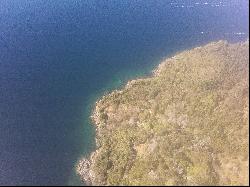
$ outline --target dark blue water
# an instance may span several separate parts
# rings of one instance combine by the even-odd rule
[[[0,185],[54,185],[77,184],[77,178],[74,174],[74,165],[81,155],[88,154],[94,147],[94,130],[90,123],[89,118],[94,101],[106,91],[117,87],[130,78],[147,74],[150,70],[165,57],[178,51],[194,47],[214,40],[225,39],[232,41],[238,41],[243,40],[249,36],[248,23],[248,2],[243,0],[219,1],[171,1],[164,0],[130,1],[118,0],[114,1],[74,0],[52,0],[48,1],[40,0],[33,1],[19,0],[0,0]]]

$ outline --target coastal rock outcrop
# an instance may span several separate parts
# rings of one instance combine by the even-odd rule
[[[225,41],[219,41],[179,53],[161,63],[153,72],[152,76],[144,79],[132,80],[121,90],[117,90],[103,97],[97,102],[92,118],[96,127],[96,138],[97,150],[91,154],[90,158],[80,160],[76,169],[82,180],[88,184],[99,185],[245,185],[249,183],[248,162],[249,154],[248,150],[249,144],[248,140],[249,120],[248,116],[249,104],[249,41],[231,44]]]

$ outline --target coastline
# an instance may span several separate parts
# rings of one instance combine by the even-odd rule
[[[96,158],[102,149],[100,141],[101,138],[107,129],[105,120],[102,119],[103,111],[103,106],[107,100],[111,98],[120,96],[137,84],[154,78],[160,76],[162,72],[166,67],[170,63],[174,63],[182,59],[184,54],[184,56],[204,48],[207,48],[215,46],[232,45],[227,42],[228,41],[220,40],[216,42],[212,42],[200,47],[196,47],[190,50],[186,50],[173,55],[172,57],[168,57],[163,61],[154,69],[153,69],[151,74],[146,77],[129,80],[121,89],[116,89],[109,93],[102,96],[96,101],[92,111],[90,117],[95,128],[96,136],[95,135],[96,150],[86,157],[80,159],[76,166],[76,171],[79,176],[84,183],[88,185],[95,185],[102,184],[102,181],[98,181],[97,177],[95,173],[92,168],[92,166],[95,162]],[[248,40],[240,43],[240,45],[250,42]]]

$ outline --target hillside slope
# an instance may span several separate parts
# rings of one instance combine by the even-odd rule
[[[77,171],[81,178],[90,184],[103,185],[235,185],[248,184],[248,152],[249,138],[248,129],[249,122],[248,115],[249,107],[248,103],[249,85],[248,75],[249,71],[249,41],[242,43],[231,44],[224,41],[210,43],[205,46],[182,52],[162,62],[154,72],[152,77],[130,81],[124,89],[115,91],[103,97],[96,103],[96,107],[92,117],[97,127],[97,150],[87,159],[82,158],[77,167]]]

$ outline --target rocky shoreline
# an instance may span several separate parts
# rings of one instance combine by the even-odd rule
[[[123,92],[123,90],[113,90],[112,92],[106,95],[103,95],[95,104],[94,110],[92,111],[92,115],[90,116],[96,128],[95,127],[96,135],[95,140],[97,148],[95,151],[90,154],[90,156],[86,157],[82,157],[78,162],[76,166],[76,172],[84,183],[89,186],[92,185],[97,185],[95,182],[95,174],[93,170],[91,169],[91,165],[94,163],[95,159],[95,158],[98,154],[99,150],[99,138],[101,135],[101,125],[105,125],[100,119],[101,114],[100,113],[101,106],[103,101],[108,97],[115,94],[122,94]],[[125,89],[128,89],[139,80],[143,80],[141,79],[135,79],[137,80],[132,80],[128,82],[125,86]]]
[[[106,118],[108,118],[114,114],[115,109],[108,107],[111,109],[107,109],[108,103],[111,98],[118,98],[128,91],[134,86],[156,77],[161,76],[162,72],[165,71],[166,67],[170,62],[173,63],[176,61],[182,60],[183,56],[187,55],[188,56],[196,51],[202,50],[204,48],[210,49],[210,46],[215,51],[222,46],[222,47],[230,45],[224,41],[220,41],[218,42],[213,42],[209,44],[204,47],[198,47],[191,50],[185,51],[172,57],[167,59],[161,63],[159,65],[156,69],[152,71],[152,77],[132,80],[127,83],[124,88],[120,90],[116,90],[108,94],[103,96],[95,103],[95,107],[93,112],[91,118],[96,127],[96,135],[95,139],[97,147],[98,148],[87,157],[82,158],[77,164],[76,169],[77,174],[78,174],[83,182],[87,185],[95,185],[106,184],[104,179],[99,179],[97,172],[96,174],[93,167],[95,164],[95,162],[100,155],[101,149],[106,149],[101,146],[103,139],[103,137],[107,131],[113,130],[113,127],[107,122]],[[153,170],[151,172],[152,176],[156,175]],[[154,139],[153,141],[155,145],[156,144]]]

